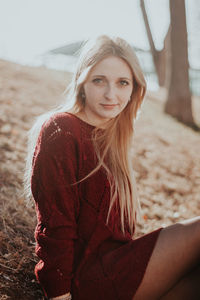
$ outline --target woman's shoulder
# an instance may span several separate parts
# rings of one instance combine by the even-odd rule
[[[43,129],[44,129],[46,133],[47,131],[52,132],[52,131],[55,132],[65,134],[70,132],[73,134],[79,133],[78,132],[80,128],[79,123],[77,119],[73,114],[66,112],[60,112],[54,114],[49,118],[46,121],[43,125]]]
[[[72,114],[67,112],[60,112],[53,114],[45,123],[44,125],[45,129],[50,128],[55,129],[59,129],[58,131],[67,129],[72,131],[79,127],[78,121],[76,117]]]
[[[79,123],[77,119],[73,114],[65,112],[60,112],[52,115],[43,123],[40,133],[42,140],[46,142],[44,143],[56,141],[57,142],[61,142],[65,136],[69,138],[71,137],[76,140],[80,138],[80,128]]]
[[[35,147],[34,154],[34,160],[40,157],[41,161],[42,160],[48,161],[50,163],[58,159],[63,161],[64,158],[67,162],[66,157],[73,161],[75,161],[77,157],[77,153],[81,152],[82,146],[80,135],[77,129],[77,124],[74,119],[72,114],[64,113],[56,113],[56,114],[44,116],[45,118],[41,123],[43,124],[40,131]]]

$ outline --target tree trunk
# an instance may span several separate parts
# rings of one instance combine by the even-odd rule
[[[148,20],[148,19],[144,3],[144,0],[140,0],[140,3],[144,21],[148,39],[149,41],[150,46],[154,64],[156,73],[158,78],[158,82],[160,87],[166,86],[166,74],[167,70],[166,68],[167,64],[167,60],[166,55],[169,48],[168,46],[169,36],[170,32],[169,34],[170,29],[168,29],[168,31],[166,35],[164,44],[164,48],[161,50],[160,51],[155,48],[155,46],[152,35]]]
[[[186,24],[185,1],[183,0],[170,0],[171,29],[171,44],[170,75],[168,95],[166,104],[165,111],[182,122],[192,127],[196,127],[195,126],[192,114],[192,107],[191,94],[189,84],[189,71],[188,54],[187,31]]]

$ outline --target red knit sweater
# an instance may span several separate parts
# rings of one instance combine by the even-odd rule
[[[101,169],[84,181],[76,183],[95,168],[97,162],[91,139],[91,134],[94,127],[88,124],[71,114],[67,113],[59,113],[50,118],[43,126],[38,139],[34,154],[31,186],[36,205],[36,209],[38,222],[35,231],[36,245],[36,253],[40,259],[35,268],[36,276],[42,287],[47,297],[55,297],[71,291],[74,300],[117,299],[131,300],[144,274],[150,256],[157,238],[159,230],[142,239],[132,240],[126,225],[126,232],[125,237],[120,228],[120,216],[116,205],[112,210],[108,225],[105,224],[108,211],[110,198],[110,187],[104,170]],[[118,284],[121,280],[124,282],[119,290]],[[130,269],[130,258],[132,267]]]

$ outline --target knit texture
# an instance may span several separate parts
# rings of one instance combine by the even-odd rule
[[[125,235],[121,232],[120,214],[117,204],[112,209],[108,224],[106,224],[106,220],[110,201],[110,186],[103,168],[85,180],[80,181],[95,168],[97,161],[91,137],[93,126],[88,124],[71,114],[67,113],[58,113],[50,118],[42,127],[34,153],[31,184],[38,220],[35,232],[36,246],[36,253],[40,259],[35,268],[35,274],[47,297],[56,297],[71,291],[73,300],[103,300],[110,299],[131,300],[141,282],[161,228],[138,239],[133,239],[128,230],[128,226],[125,226]]]

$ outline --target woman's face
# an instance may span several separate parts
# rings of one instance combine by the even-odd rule
[[[133,78],[131,70],[128,64],[122,59],[118,57],[114,56],[110,56],[105,58],[95,65],[91,70],[86,81],[83,86],[85,97],[85,104],[84,111],[87,121],[91,124],[95,126],[99,126],[105,122],[111,119],[116,117],[126,106],[131,96],[133,88]]]

